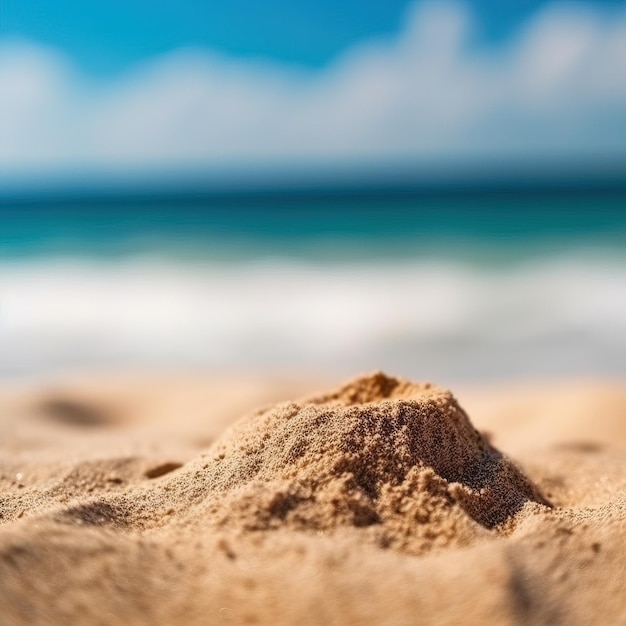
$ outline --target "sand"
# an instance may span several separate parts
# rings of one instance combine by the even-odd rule
[[[0,391],[0,624],[357,623],[388,624],[626,624],[626,388],[622,383],[570,382],[448,390],[438,386],[374,373],[319,394],[322,381],[265,377],[205,378],[119,376],[25,384]]]

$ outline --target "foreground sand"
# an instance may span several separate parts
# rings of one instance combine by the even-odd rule
[[[377,375],[337,388],[308,381],[261,378],[215,379],[121,377],[30,386],[0,391],[0,624],[27,623],[215,623],[626,624],[626,388],[622,384],[570,383],[455,390],[456,399],[443,389]]]

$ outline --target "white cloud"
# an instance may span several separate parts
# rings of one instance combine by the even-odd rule
[[[122,171],[143,172],[156,168],[272,163],[352,162],[368,160],[506,156],[615,154],[626,157],[626,11],[609,16],[589,6],[552,5],[536,16],[503,47],[495,49],[475,45],[472,17],[463,4],[440,2],[416,5],[395,42],[367,42],[347,52],[329,68],[319,73],[299,72],[283,66],[226,59],[204,49],[175,51],[107,82],[93,82],[78,74],[72,64],[58,53],[30,43],[3,43],[0,47],[0,167],[11,176],[63,175],[85,169],[108,174]]]

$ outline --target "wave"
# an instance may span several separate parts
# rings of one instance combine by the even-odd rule
[[[276,260],[228,262],[177,262],[155,258],[98,261],[85,259],[4,261],[0,267],[0,376],[9,377],[88,367],[178,367],[299,369],[349,372],[383,368],[407,375],[444,381],[520,376],[626,374],[626,256],[570,253],[498,267],[431,259],[333,263]]]

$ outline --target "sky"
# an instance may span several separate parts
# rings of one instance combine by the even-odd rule
[[[345,169],[453,167],[460,163],[584,163],[626,167],[626,5],[622,2],[559,3],[534,0],[426,1],[316,0],[232,0],[228,2],[144,0],[87,3],[74,0],[2,0],[0,7],[0,189],[41,184],[185,178],[191,172],[219,177],[223,172],[327,172]]]

